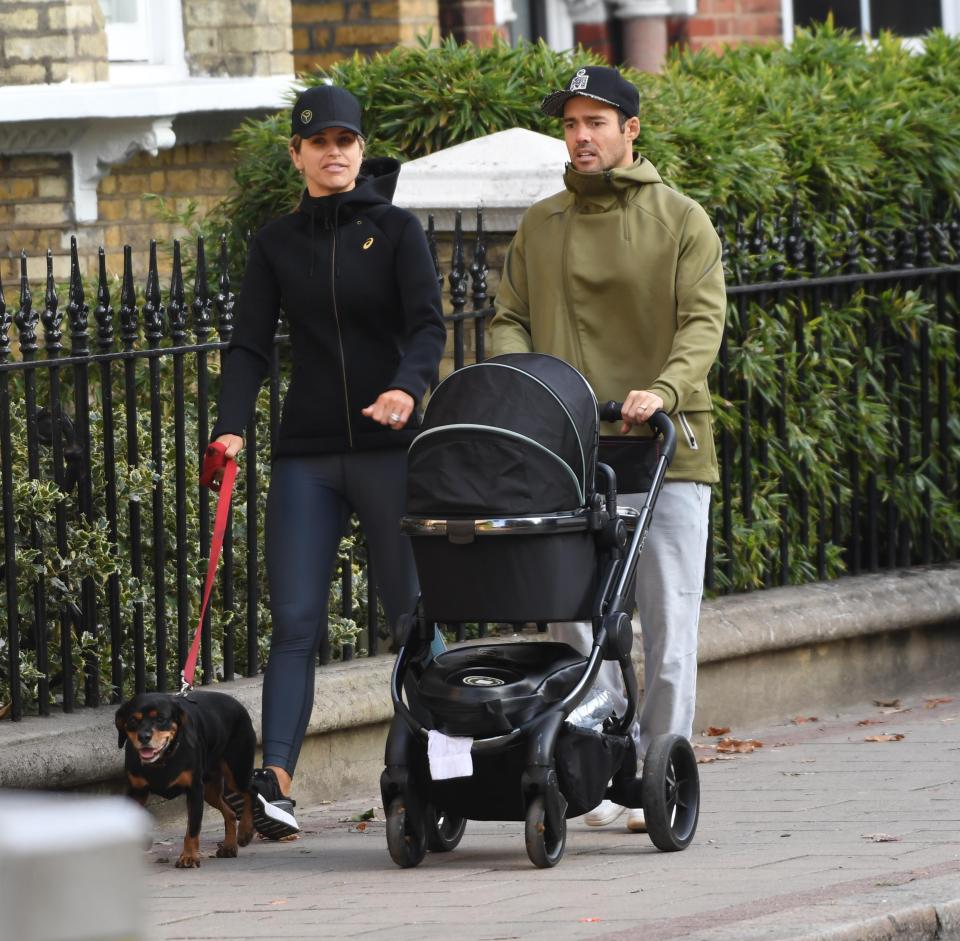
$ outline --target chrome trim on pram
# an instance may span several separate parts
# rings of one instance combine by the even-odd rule
[[[474,533],[478,535],[507,535],[542,534],[546,532],[581,531],[588,528],[590,523],[588,510],[584,509],[574,511],[532,516],[455,520],[405,516],[401,518],[401,528],[407,535],[438,536],[447,536],[451,524],[461,527],[472,522]]]

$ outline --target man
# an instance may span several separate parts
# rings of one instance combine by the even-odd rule
[[[612,68],[592,66],[579,69],[565,88],[545,97],[540,107],[548,115],[561,117],[570,161],[564,173],[565,190],[534,205],[525,214],[506,256],[492,327],[494,353],[537,351],[565,358],[586,376],[600,401],[623,400],[622,425],[604,433],[643,433],[646,420],[661,407],[672,417],[679,442],[639,561],[636,590],[645,661],[644,697],[633,733],[641,757],[654,736],[669,732],[691,737],[695,699],[698,625],[709,514],[710,485],[718,480],[707,377],[721,342],[726,305],[720,241],[706,213],[697,203],[665,185],[653,165],[632,150],[640,129],[638,90]],[[553,625],[554,637],[587,652],[593,640],[589,624]],[[587,825],[603,826],[616,820],[625,809],[606,800],[586,816]],[[622,707],[624,702],[618,664],[607,662],[600,677]],[[630,830],[644,831],[643,811],[631,810],[626,821]],[[645,494],[619,494],[619,503],[640,508]]]

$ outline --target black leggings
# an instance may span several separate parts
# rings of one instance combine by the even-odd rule
[[[356,512],[366,539],[386,617],[391,626],[402,613],[413,611],[419,591],[410,540],[400,532],[399,521],[403,511],[406,469],[405,448],[332,455],[278,458],[273,465],[266,512],[266,560],[273,620],[270,653],[263,686],[263,765],[279,766],[293,774],[313,706],[316,654],[328,630],[328,594],[338,546],[352,512]]]

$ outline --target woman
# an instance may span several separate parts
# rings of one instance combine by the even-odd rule
[[[227,456],[236,456],[270,360],[279,312],[289,325],[293,375],[284,402],[267,503],[265,549],[273,621],[271,647],[263,688],[263,768],[254,772],[255,823],[260,833],[275,839],[298,832],[290,785],[313,704],[315,656],[327,628],[328,592],[338,546],[352,511],[359,517],[376,571],[386,617],[390,623],[414,607],[419,590],[411,548],[398,527],[404,500],[407,449],[418,423],[416,408],[438,366],[446,342],[437,277],[422,228],[411,213],[391,205],[400,163],[387,158],[365,160],[360,105],[346,89],[322,84],[302,91],[294,106],[289,154],[306,185],[298,209],[264,226],[252,240],[239,301],[236,328],[229,347],[212,437],[225,445]]]

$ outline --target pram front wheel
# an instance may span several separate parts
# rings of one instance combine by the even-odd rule
[[[456,848],[462,838],[466,824],[466,818],[444,812],[429,805],[427,810],[426,829],[427,848],[433,852],[449,852]]]
[[[532,799],[527,811],[525,821],[525,837],[526,849],[531,862],[539,868],[550,868],[556,865],[562,857],[565,848],[566,832],[566,820],[563,816],[558,820],[551,820],[547,818],[544,796],[540,795]]]
[[[417,866],[424,858],[427,847],[425,820],[410,808],[403,796],[396,796],[391,801],[387,812],[386,831],[389,854],[394,862],[402,868],[411,868]]]
[[[700,799],[699,778],[694,750],[686,738],[675,734],[665,734],[656,737],[648,748],[644,759],[641,783],[642,802],[648,835],[656,847],[664,852],[684,850],[692,840],[698,823]]]

